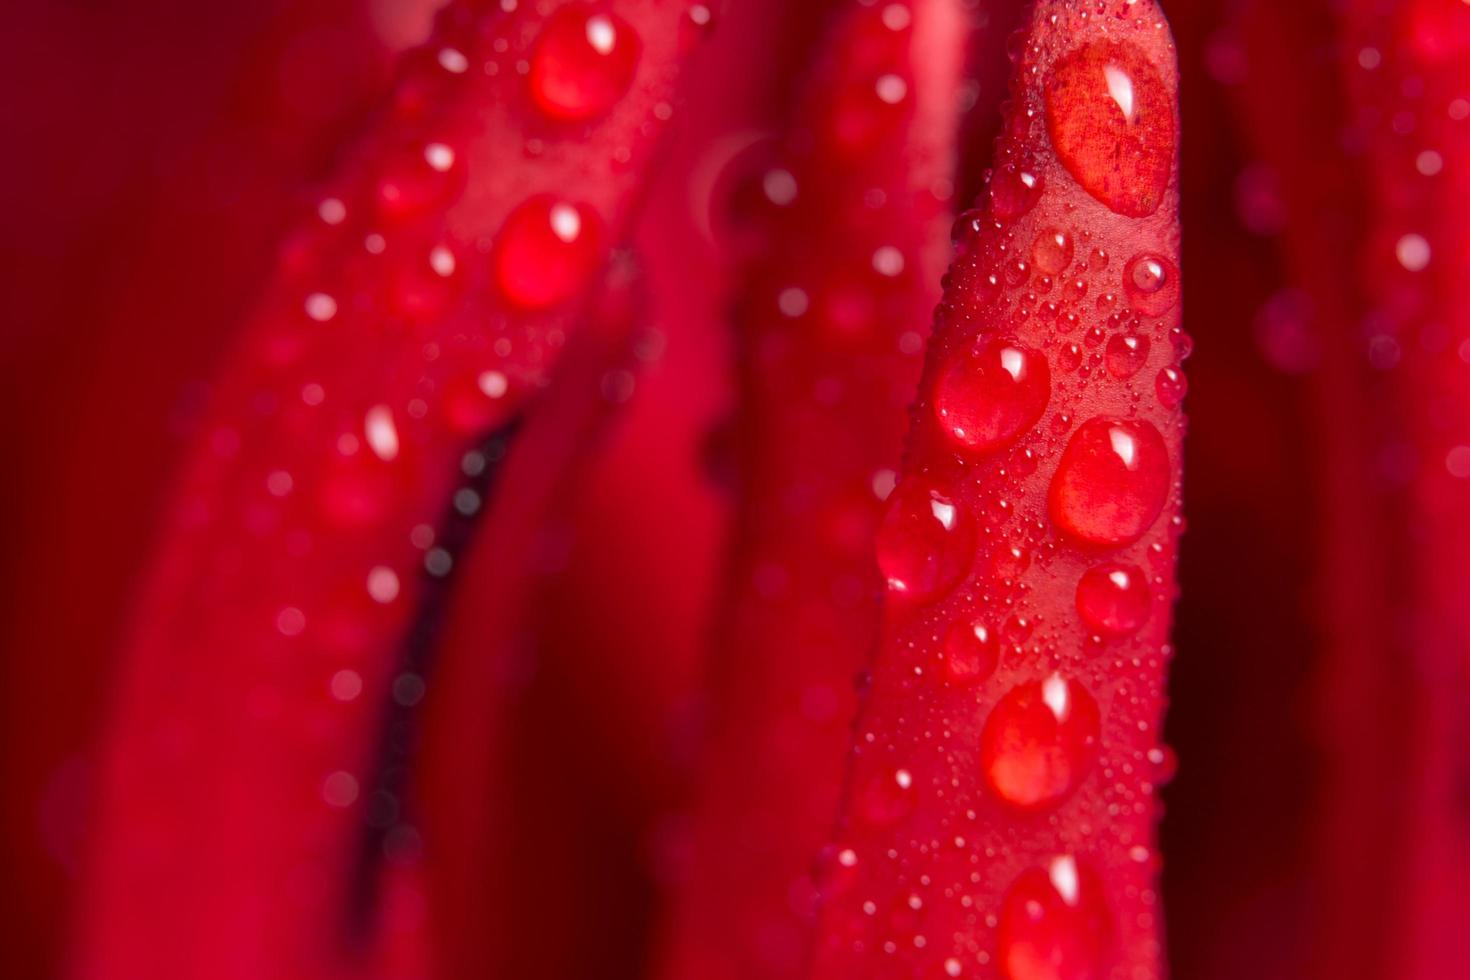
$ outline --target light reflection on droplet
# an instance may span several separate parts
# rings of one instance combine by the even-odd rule
[[[1048,875],[1054,888],[1067,905],[1073,906],[1077,904],[1079,892],[1078,870],[1074,859],[1070,855],[1054,858],[1049,867]]]
[[[366,414],[364,429],[367,442],[375,454],[384,461],[391,461],[397,457],[400,449],[399,439],[392,412],[386,405],[373,406]]]
[[[1131,124],[1136,120],[1133,80],[1121,67],[1109,63],[1103,69],[1109,95],[1118,106],[1127,121]]]

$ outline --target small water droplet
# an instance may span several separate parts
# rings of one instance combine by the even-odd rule
[[[525,310],[543,310],[559,305],[575,296],[585,288],[597,270],[602,256],[602,227],[600,219],[590,207],[568,202],[549,195],[539,195],[526,201],[508,216],[496,239],[491,259],[497,287],[504,298],[512,305]]]
[[[1011,222],[1030,211],[1040,197],[1044,189],[1044,181],[1039,172],[1008,163],[995,172],[990,182],[989,191],[994,216],[1004,222]]]
[[[1131,306],[1139,314],[1152,317],[1161,316],[1173,309],[1179,300],[1180,279],[1177,267],[1165,257],[1147,253],[1134,257],[1124,269],[1123,285]]]
[[[1106,350],[1106,362],[1109,373],[1117,379],[1125,380],[1135,375],[1145,365],[1149,351],[1149,339],[1145,336],[1136,334],[1114,335],[1108,342]]]
[[[1156,520],[1167,498],[1171,480],[1168,449],[1157,429],[1147,421],[1095,417],[1082,424],[1073,434],[1054,474],[1049,493],[1050,517],[1061,531],[1087,544],[1106,546],[1124,545],[1140,538]]]
[[[446,420],[455,431],[468,434],[483,434],[502,421],[512,408],[507,397],[511,388],[510,381],[504,373],[493,370],[469,371],[454,374],[445,382],[441,403]]]
[[[1074,253],[1074,246],[1071,238],[1065,231],[1053,228],[1041,232],[1034,241],[1032,251],[1032,259],[1037,270],[1043,274],[1056,275],[1066,270],[1071,264]]]
[[[988,715],[980,738],[980,762],[987,786],[1000,801],[1023,810],[1055,807],[1073,793],[1090,772],[1098,754],[1101,720],[1095,699],[1079,684],[1054,673],[1045,679],[1021,684],[1003,696]]]
[[[953,588],[968,572],[973,562],[977,532],[971,516],[946,493],[915,480],[900,483],[889,499],[888,507],[876,538],[876,552],[878,564],[891,592],[920,601],[935,598]]]
[[[1144,574],[1136,567],[1119,563],[1107,563],[1090,568],[1080,577],[1076,592],[1076,606],[1082,622],[1092,632],[1110,637],[1121,637],[1135,632],[1146,622],[1151,610],[1152,596]]]
[[[963,619],[953,622],[947,629],[943,641],[944,663],[945,673],[949,680],[957,684],[969,684],[989,677],[998,665],[999,648],[995,633],[983,621]]]
[[[527,79],[533,104],[548,118],[563,121],[585,121],[606,113],[626,94],[634,78],[642,45],[633,28],[621,17],[590,4],[576,3],[560,7],[544,24],[531,55]]]
[[[1160,369],[1155,381],[1156,394],[1161,405],[1170,409],[1178,408],[1187,394],[1187,379],[1182,370],[1175,364]]]
[[[957,350],[941,370],[935,385],[934,412],[940,427],[949,440],[963,450],[979,453],[992,452],[1012,443],[1039,420],[1050,398],[1050,370],[1045,356],[1011,341],[995,340],[977,348]]]
[[[402,221],[418,217],[446,206],[464,189],[465,169],[454,148],[443,142],[430,142],[420,146],[409,146],[388,158],[376,187],[376,200],[379,215],[388,221]]]
[[[458,258],[448,245],[440,244],[406,261],[396,263],[388,277],[387,301],[394,312],[408,319],[423,322],[442,316],[457,296],[461,278]]]
[[[859,808],[865,819],[877,825],[889,825],[902,821],[913,811],[915,803],[915,791],[912,773],[906,769],[900,768],[875,774],[865,784],[859,800]]]

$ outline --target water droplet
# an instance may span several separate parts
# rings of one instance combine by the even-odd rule
[[[391,221],[408,220],[445,207],[457,197],[464,187],[465,169],[457,153],[447,143],[431,142],[420,146],[409,147],[391,157],[386,164],[376,186],[376,202],[380,216]]]
[[[1031,553],[1024,545],[1014,542],[996,549],[992,556],[991,562],[992,570],[999,580],[1012,580],[1017,578],[1029,567],[1031,560]]]
[[[1173,309],[1179,301],[1180,278],[1177,267],[1167,259],[1158,255],[1145,253],[1134,257],[1125,267],[1123,279],[1124,290],[1133,309],[1139,314],[1152,317],[1161,316]]]
[[[1143,573],[1136,567],[1118,563],[1108,563],[1088,569],[1080,578],[1076,593],[1076,605],[1080,618],[1090,631],[1110,637],[1121,637],[1137,631],[1149,617],[1153,597]]]
[[[1074,246],[1071,238],[1064,231],[1053,228],[1041,232],[1033,243],[1032,258],[1036,269],[1041,273],[1048,275],[1056,275],[1066,270],[1071,264],[1074,253]]]
[[[585,288],[600,264],[602,247],[602,228],[600,219],[589,207],[566,202],[550,195],[540,195],[527,200],[508,216],[497,237],[491,259],[497,288],[511,305],[528,310],[541,310],[556,306],[572,298]]]
[[[1183,401],[1187,393],[1187,378],[1178,366],[1170,365],[1161,369],[1156,377],[1155,384],[1156,393],[1160,404],[1167,408],[1173,409],[1178,407]]]
[[[876,554],[879,567],[891,592],[921,601],[935,598],[953,588],[969,571],[975,555],[976,528],[970,515],[948,495],[919,481],[910,480],[900,484],[891,495],[885,515],[876,537]]]
[[[1061,531],[1088,544],[1111,546],[1127,544],[1140,538],[1156,520],[1168,495],[1171,479],[1168,450],[1158,430],[1148,421],[1094,417],[1079,427],[1071,438],[1055,472],[1049,491],[1050,517]]]
[[[1097,703],[1081,685],[1054,673],[1046,679],[1020,684],[1000,699],[986,720],[980,739],[980,762],[987,786],[998,799],[1020,809],[1041,809],[1056,806],[1073,793],[1090,772],[1098,753],[1100,719]]]
[[[1004,222],[1013,221],[1030,211],[1040,197],[1044,188],[1044,180],[1038,172],[1009,163],[994,173],[990,182],[989,191],[994,216]]]
[[[1145,365],[1149,351],[1149,339],[1145,336],[1134,334],[1114,335],[1108,342],[1106,350],[1106,362],[1109,373],[1117,379],[1124,380],[1132,377]]]
[[[408,319],[423,322],[442,316],[456,298],[461,278],[459,260],[448,245],[439,244],[407,261],[396,264],[389,276],[387,301],[394,312]]]
[[[1039,420],[1050,398],[1050,370],[1045,356],[1013,342],[996,339],[978,348],[956,351],[941,370],[935,386],[934,411],[942,432],[959,448],[972,452],[990,452],[1009,445]]]
[[[1111,933],[1110,917],[1101,880],[1085,865],[1070,855],[1053,858],[1045,869],[1035,867],[1022,873],[1012,884],[1003,901],[997,935],[999,967],[1007,980],[1100,980],[1104,975],[1104,959]]]
[[[980,620],[958,620],[950,624],[944,636],[943,645],[945,674],[953,683],[966,684],[985,679],[993,673],[998,663],[999,647],[993,630]]]
[[[545,22],[531,55],[528,82],[531,99],[539,111],[550,118],[563,121],[584,121],[599,116],[613,107],[627,93],[635,74],[642,44],[631,26],[619,16],[589,4],[576,3],[561,7]]]
[[[441,403],[446,420],[455,431],[468,434],[484,434],[501,422],[513,408],[506,396],[510,389],[510,382],[505,374],[496,370],[468,371],[452,375],[445,383]]]
[[[409,473],[400,466],[390,465],[374,452],[367,452],[357,449],[349,453],[343,450],[355,444],[355,439],[339,441],[338,450],[331,455],[322,478],[318,500],[323,517],[334,525],[350,527],[366,526],[381,519],[402,495]]]
[[[909,770],[901,768],[873,775],[864,786],[859,799],[859,808],[865,819],[872,823],[880,825],[891,825],[904,819],[913,811],[915,803],[915,793],[913,777]]]
[[[1055,65],[1046,93],[1048,124],[1053,147],[1068,170],[1087,192],[1117,213],[1139,217],[1151,214],[1158,208],[1168,184],[1175,152],[1175,129],[1172,93],[1144,53],[1133,44],[1111,41],[1095,41],[1071,51]]]

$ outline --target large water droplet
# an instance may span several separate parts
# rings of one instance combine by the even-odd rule
[[[1073,793],[1092,768],[1098,754],[1100,719],[1097,703],[1080,684],[1054,674],[1042,680],[1021,684],[1006,694],[993,708],[981,732],[980,761],[987,786],[999,800],[1021,809],[1042,809],[1057,805]]]
[[[998,964],[1006,980],[1100,980],[1104,975],[1104,960],[1111,933],[1110,916],[1101,881],[1092,870],[1072,855],[1054,857],[1045,868],[1031,868],[1017,877],[1004,897],[998,929]]]
[[[538,110],[554,120],[585,121],[605,113],[626,94],[634,78],[642,44],[631,26],[618,15],[589,4],[571,4],[558,9],[544,24],[531,56],[528,77],[530,95]]]
[[[1046,91],[1047,115],[1052,143],[1065,166],[1083,188],[1113,211],[1130,216],[1146,216],[1158,209],[1169,181],[1175,150],[1173,95],[1144,53],[1132,44],[1113,41],[1095,41],[1071,51],[1056,64]]]
[[[492,256],[492,264],[498,289],[509,303],[522,309],[539,310],[559,305],[576,295],[586,287],[600,264],[602,248],[602,228],[600,219],[589,207],[564,201],[550,195],[541,195],[527,200],[508,216],[496,240]]]
[[[449,246],[440,243],[420,254],[403,257],[408,260],[396,262],[389,276],[387,300],[391,308],[400,315],[412,320],[427,321],[440,316],[450,307],[457,295],[461,279],[460,260]]]
[[[891,592],[921,601],[934,598],[949,591],[969,572],[975,556],[976,530],[972,517],[946,493],[914,479],[901,484],[894,492],[876,537],[876,553],[878,564]]]
[[[1061,531],[1088,544],[1114,546],[1135,542],[1154,523],[1167,498],[1171,480],[1168,450],[1158,430],[1148,421],[1096,417],[1081,425],[1071,438],[1054,474],[1049,493],[1050,517]]]
[[[999,647],[995,633],[987,624],[979,620],[962,619],[952,623],[946,631],[943,642],[944,665],[945,673],[949,680],[958,684],[968,684],[984,679],[993,673],[998,663]]]
[[[1143,625],[1150,613],[1152,595],[1143,573],[1135,567],[1118,563],[1108,563],[1088,569],[1080,578],[1076,593],[1076,604],[1080,618],[1090,631],[1110,637],[1119,637],[1133,633]]]
[[[1123,278],[1124,288],[1133,309],[1144,316],[1161,316],[1170,311],[1179,302],[1180,284],[1179,271],[1173,263],[1163,256],[1145,253],[1134,257],[1125,268]]]
[[[934,411],[942,431],[959,448],[973,452],[990,452],[1008,445],[1034,425],[1044,412],[1050,395],[1050,370],[1045,356],[1011,341],[994,340],[978,348],[954,352],[941,370],[935,386]]]

